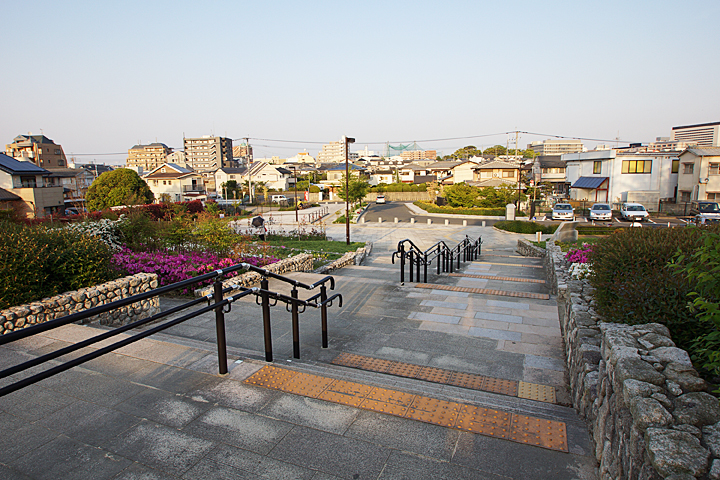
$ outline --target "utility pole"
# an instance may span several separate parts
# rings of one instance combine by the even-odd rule
[[[251,177],[251,169],[253,161],[249,143],[249,137],[245,137],[246,149],[246,153],[248,164],[247,168],[248,170],[248,178],[249,200],[252,204],[253,194],[252,184]]]
[[[349,245],[350,243],[350,232],[349,209],[349,165],[348,160],[349,156],[348,149],[348,143],[354,143],[356,139],[345,136],[343,136],[345,148],[345,155],[346,177],[345,194],[346,192],[346,214],[345,218],[346,222],[346,244]]]

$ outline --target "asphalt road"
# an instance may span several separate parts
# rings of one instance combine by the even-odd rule
[[[466,220],[468,226],[481,226],[484,221],[486,226],[491,226],[499,220],[465,218],[455,218],[450,216],[446,217],[430,215],[415,214],[401,202],[389,202],[385,204],[370,204],[364,216],[366,222],[377,222],[379,217],[382,218],[383,222],[393,223],[396,217],[400,223],[409,223],[411,218],[415,218],[415,223],[426,223],[427,219],[431,219],[434,224],[444,224],[447,217],[450,225],[463,225],[463,220]]]

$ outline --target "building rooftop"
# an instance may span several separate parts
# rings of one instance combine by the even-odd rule
[[[34,174],[49,174],[48,170],[40,167],[31,162],[25,161],[19,161],[0,152],[0,169],[11,174],[19,174],[23,173]]]

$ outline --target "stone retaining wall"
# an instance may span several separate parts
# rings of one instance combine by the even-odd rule
[[[306,253],[293,256],[265,266],[263,268],[273,273],[279,274],[283,274],[288,272],[301,271],[305,272],[312,271],[313,265],[313,255]],[[227,279],[223,283],[223,287],[227,287],[233,285],[238,285],[242,287],[250,287],[260,282],[262,277],[259,273],[253,272],[248,272],[241,275]],[[212,286],[195,290],[194,294],[197,296],[203,296],[213,292]]]
[[[341,258],[334,261],[315,270],[315,273],[325,274],[348,265],[361,265],[362,261],[371,253],[372,247],[372,242],[367,242],[365,247],[358,248],[355,252],[346,252]]]
[[[717,398],[705,392],[706,385],[693,368],[687,352],[675,347],[666,327],[660,324],[628,325],[603,322],[594,309],[593,288],[587,281],[573,279],[567,272],[568,265],[559,247],[548,240],[545,261],[558,296],[560,318],[574,407],[587,422],[594,442],[601,479],[720,479],[720,408]]]
[[[148,291],[158,286],[157,274],[140,273],[91,287],[65,293],[38,301],[0,311],[0,335],[59,318],[123,298]],[[99,322],[104,325],[117,326],[124,325],[152,315],[159,311],[159,298],[151,298],[135,304],[127,306],[86,319],[83,323]]]

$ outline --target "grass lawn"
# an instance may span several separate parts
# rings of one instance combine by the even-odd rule
[[[340,258],[344,253],[357,250],[357,249],[365,246],[365,242],[351,242],[349,246],[343,241],[313,240],[299,240],[288,237],[276,237],[272,236],[267,239],[266,243],[276,252],[280,255],[286,252],[288,257],[303,252],[312,253],[314,257],[314,268],[317,268],[329,262]]]

